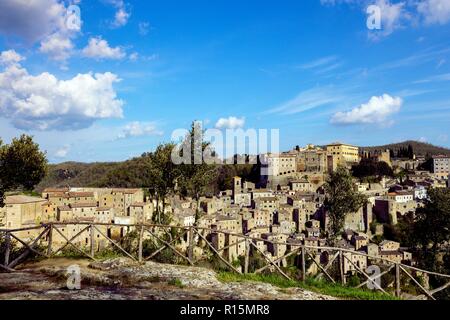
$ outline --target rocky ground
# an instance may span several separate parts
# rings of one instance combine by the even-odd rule
[[[266,283],[249,282],[223,283],[217,280],[215,271],[203,268],[162,264],[150,262],[141,265],[123,257],[102,262],[91,262],[84,260],[58,259],[48,260],[25,265],[15,273],[0,273],[0,299],[43,299],[47,300],[84,299],[115,299],[120,300],[127,299],[140,300],[195,299],[247,300],[251,299],[262,300],[266,299],[327,300],[335,298],[297,288],[281,289]],[[81,272],[81,290],[68,290],[67,285],[67,268],[72,265],[78,265]]]

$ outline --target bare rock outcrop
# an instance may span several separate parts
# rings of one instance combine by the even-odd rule
[[[172,299],[221,299],[244,300],[254,299],[313,300],[327,300],[335,298],[298,288],[281,289],[270,284],[255,282],[238,282],[224,283],[218,280],[215,271],[205,268],[155,263],[150,261],[140,264],[126,258],[118,258],[99,262],[89,262],[85,260],[53,259],[27,265],[17,272],[8,274],[0,274],[0,299],[118,299],[149,300]],[[67,290],[67,268],[71,265],[76,265],[80,267],[81,285],[81,290]]]

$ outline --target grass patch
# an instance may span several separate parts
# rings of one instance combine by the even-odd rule
[[[121,253],[112,249],[105,249],[100,251],[95,254],[95,258],[101,260],[101,261],[111,259],[123,257],[124,255]]]
[[[181,281],[182,280],[176,279],[172,279],[170,280],[169,280],[168,284],[171,285],[176,286],[180,288],[184,288],[185,287]]]
[[[289,280],[277,274],[239,274],[228,272],[218,272],[217,280],[224,282],[242,282],[251,281],[267,283],[271,284],[280,288],[290,288],[297,287],[318,293],[344,299],[365,300],[399,300],[399,298],[389,294],[385,294],[381,292],[363,289],[358,289],[338,284],[335,284],[321,280],[308,279],[304,282]]]

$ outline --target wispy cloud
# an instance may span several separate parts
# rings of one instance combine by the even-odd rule
[[[303,64],[298,66],[299,69],[313,69],[327,65],[337,60],[337,57],[335,56],[326,56],[328,57],[323,57],[313,61]]]
[[[412,83],[419,84],[433,82],[439,82],[446,81],[450,81],[450,73],[445,73],[447,74],[443,74],[431,76],[424,79],[418,80]]]
[[[286,115],[299,113],[318,108],[340,103],[346,100],[346,95],[335,87],[331,86],[327,86],[325,87],[317,87],[300,92],[296,97],[284,103],[265,112],[267,114],[272,114],[277,113]]]
[[[450,48],[442,48],[436,49],[438,48],[433,47],[400,59],[394,60],[390,62],[385,63],[371,70],[373,71],[377,70],[383,71],[400,68],[421,65],[429,62],[436,61],[441,61],[442,57],[450,52]]]

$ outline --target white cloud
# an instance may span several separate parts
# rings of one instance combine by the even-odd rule
[[[243,128],[245,124],[245,118],[243,117],[239,118],[232,116],[231,116],[227,118],[221,118],[216,122],[215,127],[218,129],[234,129]]]
[[[370,124],[377,123],[381,124],[387,121],[389,116],[399,111],[403,103],[402,99],[398,97],[392,97],[387,94],[378,97],[374,96],[370,99],[368,103],[359,106],[347,112],[338,112],[333,115],[331,119],[331,123],[336,124],[348,125],[351,124]]]
[[[15,0],[0,0],[0,32],[8,36],[12,35],[20,37],[30,42],[34,42],[39,41],[45,37],[64,27],[66,10],[63,4],[57,0],[35,0],[31,1]]]
[[[18,37],[31,44],[40,42],[40,52],[48,55],[50,59],[65,63],[72,53],[73,46],[72,39],[80,32],[81,22],[81,18],[76,17],[73,12],[69,12],[62,1],[54,0],[35,0],[31,1],[15,0],[2,0],[0,3],[0,33],[5,35]],[[68,4],[77,3],[77,1],[69,1]],[[78,22],[74,23],[75,16]]]
[[[125,58],[126,54],[121,47],[116,47],[114,48],[110,47],[107,41],[98,37],[94,37],[89,39],[88,45],[82,50],[82,54],[87,57],[91,58],[102,59],[120,59]]]
[[[42,41],[40,46],[39,51],[48,55],[52,60],[59,61],[65,61],[71,56],[73,51],[74,45],[69,37],[63,35],[58,33],[56,33],[49,36]]]
[[[381,18],[382,30],[373,30],[369,31],[368,35],[370,39],[375,40],[388,36],[393,33],[397,29],[402,28],[404,21],[410,19],[410,15],[405,8],[406,4],[405,2],[391,3],[390,0],[376,0],[375,5],[379,7],[381,11]]]
[[[122,107],[124,102],[118,99],[112,84],[119,81],[116,75],[109,72],[92,74],[93,73],[79,74],[68,80],[61,80],[47,72],[36,75],[31,75],[19,63],[8,65],[0,74],[0,115],[11,120],[12,124],[17,128],[25,130],[53,130],[77,129],[90,126],[95,120],[116,117],[122,117]]]
[[[118,28],[123,26],[126,25],[131,15],[131,14],[128,10],[127,12],[127,7],[130,7],[122,0],[105,0],[103,1],[111,5],[116,8],[114,19],[111,24],[112,29],[113,28]]]
[[[147,136],[158,135],[162,135],[163,133],[162,131],[157,128],[157,124],[154,122],[141,122],[136,121],[128,123],[124,128],[123,128],[121,133],[116,137],[119,139],[123,139],[131,137]]]
[[[377,5],[381,10],[381,16],[382,30],[372,30],[368,33],[369,39],[376,40],[388,36],[398,29],[408,26],[415,26],[423,24],[429,25],[434,24],[444,25],[450,22],[450,0],[404,0],[402,1],[380,0],[321,0],[322,5],[332,6],[341,4],[356,5],[363,9],[364,13],[369,5]],[[420,39],[423,40],[423,36]]]
[[[70,151],[70,147],[67,145],[66,145],[62,147],[58,149],[57,149],[54,155],[54,157],[59,158],[66,158],[69,151]]]
[[[14,50],[8,50],[0,53],[0,64],[6,65],[18,63],[23,60],[24,60],[24,58]]]
[[[450,20],[450,0],[425,0],[418,3],[417,8],[418,12],[423,15],[425,23],[430,24],[440,24],[442,25],[448,23]]]
[[[115,27],[120,27],[126,25],[130,16],[130,12],[129,14],[124,8],[121,8],[117,10],[115,14],[115,20],[114,20],[112,25]]]

